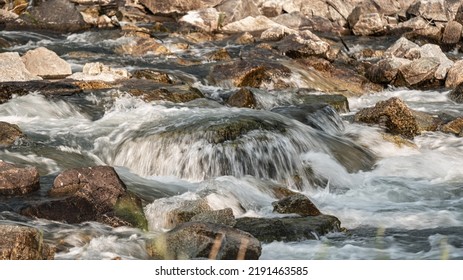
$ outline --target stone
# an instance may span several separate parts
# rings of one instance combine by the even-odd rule
[[[280,27],[284,28],[285,27],[271,20],[264,16],[257,16],[255,17],[250,16],[238,21],[232,22],[223,26],[222,30],[226,32],[234,33],[247,32],[257,32],[267,30],[273,27]]]
[[[167,84],[172,84],[173,82],[168,73],[158,71],[150,69],[138,69],[140,70],[136,70],[132,73],[132,77],[138,79],[143,79],[150,80],[156,83]]]
[[[315,205],[311,202],[309,198],[302,194],[296,194],[284,198],[274,202],[272,201],[273,211],[282,214],[297,214],[303,217],[312,216],[317,216],[322,214]]]
[[[31,80],[33,81],[19,82],[0,82],[0,104],[6,102],[11,99],[13,95],[19,96],[23,96],[28,94],[32,92],[37,92],[45,96],[67,96],[75,94],[82,92],[82,89],[78,86],[70,82],[66,82],[62,81],[55,82],[44,80]]]
[[[43,78],[63,78],[72,74],[71,65],[64,60],[59,57],[56,53],[47,49],[43,47],[39,47],[39,48],[29,51],[24,54],[22,58],[27,70],[34,75],[39,76]]]
[[[236,228],[249,233],[256,237],[260,242],[269,243],[275,241],[281,241],[288,242],[306,240],[312,240],[319,239],[320,236],[327,234],[331,232],[336,232],[340,231],[340,222],[336,217],[327,215],[317,215],[319,216],[299,217],[269,218],[256,218],[246,217],[237,219]]]
[[[140,0],[139,3],[144,6],[154,14],[175,14],[173,13],[184,14],[188,12],[188,11],[197,10],[204,8],[208,8],[215,7],[223,1],[221,0],[196,0],[192,1],[176,0]]]
[[[300,32],[297,34],[287,36],[276,45],[277,49],[283,53],[287,56],[294,59],[297,58],[304,58],[312,56],[317,56],[321,57],[328,58],[328,54],[330,50],[330,45],[311,32],[307,30]]]
[[[366,73],[366,77],[371,81],[375,83],[384,84],[392,84],[395,80],[400,67],[407,64],[411,63],[411,61],[407,59],[395,57],[383,59],[378,62],[367,69]]]
[[[2,65],[2,71],[0,71],[0,82],[17,81],[22,81],[41,80],[41,78],[35,75],[28,71],[24,63],[21,58],[17,52],[7,52],[3,53],[0,53],[0,65]]]
[[[137,227],[146,230],[148,225],[143,210],[141,200],[135,195],[127,191],[126,187],[112,167],[108,166],[96,166],[94,167],[70,169],[63,172],[56,177],[49,193],[55,200],[40,203],[36,205],[32,205],[22,209],[20,214],[30,217],[42,218],[69,223],[80,223],[88,221],[95,221],[107,224],[114,227],[121,226],[126,226]]]
[[[425,57],[414,60],[410,63],[402,65],[399,70],[395,84],[397,86],[415,87],[419,87],[424,85],[433,83],[438,69],[440,65],[439,59],[435,57]]]
[[[23,168],[1,161],[0,162],[0,195],[9,196],[22,195],[38,190],[40,187],[39,178],[40,180],[38,169],[34,167],[29,167]]]
[[[206,8],[204,9],[189,11],[186,15],[179,19],[179,22],[184,25],[188,25],[199,29],[208,32],[213,32],[218,30],[222,27],[223,23],[221,20],[222,15],[214,8]]]
[[[179,225],[190,221],[194,216],[207,212],[211,212],[212,210],[205,199],[199,199],[197,200],[188,200],[183,202],[179,208],[175,208],[166,215],[167,224],[164,225],[165,228],[171,229]]]
[[[394,97],[384,101],[380,101],[373,107],[363,109],[355,114],[355,121],[372,124],[378,124],[386,129],[386,132],[400,135],[408,139],[412,139],[415,136],[419,135],[419,130],[417,122],[412,112],[402,100],[396,97]]]
[[[415,0],[407,10],[407,15],[412,16],[418,17],[420,16],[429,21],[446,22],[454,18],[459,6],[459,1],[435,0]]]
[[[256,108],[256,100],[251,90],[247,88],[241,88],[230,96],[227,101],[226,104],[233,107],[250,108]]]
[[[453,101],[457,103],[463,103],[463,82],[459,84],[448,94],[448,98]]]
[[[459,84],[463,83],[463,60],[459,60],[454,63],[454,64],[449,70],[447,74],[447,77],[445,83],[445,87],[450,88],[454,88],[458,86]]]
[[[248,32],[244,32],[243,34],[238,37],[235,41],[235,43],[242,45],[250,44],[255,42],[255,38],[252,34]]]
[[[281,15],[283,11],[282,4],[281,2],[275,1],[269,0],[271,1],[266,1],[261,4],[260,9],[261,14],[269,18],[275,17]]]
[[[133,96],[140,97],[146,102],[159,101],[167,101],[177,103],[183,103],[191,101],[200,98],[204,98],[202,92],[195,88],[187,85],[182,85],[169,87],[153,88],[136,88],[136,84],[134,89],[132,85],[127,91]]]
[[[239,21],[248,17],[254,17],[261,16],[261,12],[259,9],[257,3],[261,0],[255,1],[257,0],[225,0],[215,7],[218,11],[223,14],[223,18],[222,23],[223,26],[227,25],[227,24]]]
[[[128,79],[130,76],[128,71],[124,69],[114,69],[99,62],[93,63],[86,63],[83,68],[83,71],[75,73],[67,77],[70,79],[84,81],[93,81],[114,82],[120,80]]]
[[[442,43],[454,45],[459,42],[462,36],[463,29],[463,25],[460,23],[456,21],[450,21],[446,26],[443,33],[442,39]]]
[[[5,225],[0,225],[0,243],[0,260],[50,260],[54,259],[55,251],[54,247],[44,242],[43,233],[37,229],[25,226],[4,224]]]
[[[213,211],[208,211],[197,214],[190,219],[191,222],[200,222],[204,223],[221,224],[233,227],[236,223],[235,217],[231,208],[224,208],[226,209],[222,209]]]
[[[287,35],[291,34],[295,34],[298,33],[294,30],[292,30],[283,26],[276,26],[268,29],[263,32],[262,33],[260,39],[263,41],[276,41],[280,40]]]
[[[229,52],[228,52],[226,48],[221,48],[221,49],[214,51],[210,53],[206,54],[206,56],[209,60],[216,61],[231,61],[232,59]]]
[[[426,44],[420,47],[421,58],[430,57],[437,58],[439,61],[439,65],[435,72],[434,77],[439,80],[445,80],[447,73],[452,66],[453,66],[454,62],[448,58],[438,45],[432,44]]]
[[[224,225],[195,222],[188,222],[180,225],[168,232],[154,239],[148,246],[148,252],[154,259],[175,260],[205,258],[209,259],[228,260],[241,260],[245,259],[256,260],[260,257],[262,248],[260,242],[250,234],[241,230]]]
[[[378,13],[369,13],[360,15],[358,20],[352,28],[354,35],[360,36],[364,36],[381,35],[385,34],[387,30],[386,25],[387,27],[387,20],[383,16]]]
[[[125,44],[119,46],[115,48],[115,53],[123,55],[141,56],[148,55],[161,55],[170,53],[169,49],[155,39],[153,38],[135,37],[131,37],[131,41]]]
[[[420,47],[416,44],[404,37],[402,37],[399,39],[391,46],[385,51],[385,56],[390,57],[396,57],[400,58],[413,59],[420,58],[420,50],[419,52]]]
[[[454,120],[449,122],[442,126],[441,125],[440,131],[444,132],[445,133],[449,133],[454,134],[460,137],[463,137],[463,117],[459,117]]]
[[[22,143],[25,140],[26,136],[17,125],[4,122],[0,121],[0,148],[9,147],[13,145],[17,145]]]

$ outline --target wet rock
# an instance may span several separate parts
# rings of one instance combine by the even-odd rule
[[[0,121],[0,148],[7,147],[14,145],[20,144],[26,137],[24,134],[17,125],[4,122]]]
[[[145,79],[153,81],[156,83],[167,84],[172,84],[173,82],[169,75],[167,73],[154,70],[150,69],[139,69],[141,70],[137,70],[132,73],[132,77],[138,79]]]
[[[220,49],[207,54],[206,55],[209,60],[216,61],[231,61],[232,59],[229,52],[228,52],[226,48],[222,48]]]
[[[443,33],[442,39],[442,43],[449,45],[453,45],[453,46],[460,41],[462,35],[463,29],[463,25],[460,23],[456,21],[450,21],[446,26]]]
[[[0,65],[2,65],[2,71],[0,71],[0,82],[17,81],[23,81],[40,80],[43,79],[35,75],[28,71],[24,63],[18,53],[14,52],[7,52],[3,53],[0,53]]]
[[[177,103],[183,103],[191,101],[200,98],[204,98],[204,95],[196,88],[185,85],[178,86],[166,87],[150,89],[138,88],[129,89],[128,92],[133,96],[141,97],[144,101],[149,102],[160,100],[161,101],[167,101]]]
[[[129,226],[147,229],[147,222],[143,211],[141,199],[127,191],[126,187],[112,167],[106,166],[95,166],[97,167],[81,168],[66,170],[56,177],[52,188],[48,194],[58,199],[41,203],[27,207],[21,210],[21,214],[30,217],[42,218],[70,223],[81,223],[87,221],[96,221],[108,224],[115,227],[120,226]]]
[[[414,110],[412,110],[412,113],[416,120],[418,128],[418,132],[431,131],[436,131],[439,126],[442,122],[438,117],[428,113]]]
[[[402,65],[399,70],[395,84],[396,86],[417,87],[424,87],[424,86],[436,84],[435,79],[436,73],[440,65],[439,59],[435,57],[422,57],[424,58],[417,59],[408,64]]]
[[[76,81],[72,83],[77,86],[79,88],[84,91],[87,90],[93,90],[108,89],[113,88],[116,86],[114,84],[102,81]]]
[[[214,66],[211,70],[209,77],[210,83],[217,85],[222,85],[226,87],[246,87],[246,86],[258,88],[267,86],[270,84],[285,84],[284,78],[289,77],[291,71],[283,65],[271,62],[263,62],[252,60],[241,60]]]
[[[451,121],[440,127],[440,131],[444,132],[445,133],[449,133],[454,134],[460,137],[463,137],[463,117],[459,117],[452,121]]]
[[[297,194],[297,193],[285,187],[279,186],[272,186],[271,184],[270,189],[272,194],[275,198],[280,199],[287,198],[285,197],[291,196]]]
[[[257,5],[256,6],[256,1],[240,0],[225,0],[215,7],[219,12],[223,14],[223,18],[222,25],[226,25],[233,22],[239,21],[248,17],[256,17],[261,15],[261,13]]]
[[[454,63],[454,64],[449,70],[447,74],[447,77],[445,82],[445,86],[448,88],[454,88],[458,86],[459,84],[463,83],[463,60],[459,60]],[[455,99],[453,100],[457,102],[460,102]]]
[[[301,32],[298,34],[290,35],[286,37],[277,44],[277,48],[283,53],[287,56],[291,58],[303,58],[313,56],[318,56],[330,59],[333,57],[329,57],[330,45],[311,32],[307,30]]]
[[[125,55],[142,56],[151,54],[152,55],[159,55],[166,54],[170,53],[169,49],[168,49],[154,38],[136,37],[131,36],[131,41],[125,44],[119,46],[114,49],[117,54]]]
[[[46,81],[40,80],[35,81],[19,82],[0,82],[0,104],[6,102],[11,99],[13,95],[19,96],[23,96],[28,94],[32,92],[38,92],[45,96],[66,96],[82,92],[82,89],[76,85],[70,82],[61,81],[57,82]]]
[[[42,233],[38,230],[34,228],[24,226],[12,225],[8,225],[0,225],[0,236],[3,236],[0,240],[0,260],[50,260],[54,259],[55,252],[55,248],[44,242]]]
[[[0,195],[21,195],[29,193],[38,190],[40,187],[39,180],[39,176],[38,169],[34,167],[21,168],[11,164],[1,161],[0,162]]]
[[[211,212],[212,210],[205,199],[200,199],[198,200],[192,200],[184,201],[180,207],[172,210],[166,216],[167,223],[164,227],[171,229],[179,225],[190,221],[194,216],[207,212]]]
[[[228,105],[233,107],[252,108],[256,108],[256,100],[251,90],[247,88],[241,88],[241,89],[231,95],[228,99],[226,103]]]
[[[235,43],[242,45],[250,44],[255,42],[255,38],[252,34],[248,32],[245,32],[235,40]]]
[[[39,48],[26,52],[22,58],[23,61],[27,69],[34,75],[39,76],[43,78],[63,78],[72,74],[71,65],[62,59],[54,52],[47,49],[43,47],[39,47]]]
[[[452,100],[457,103],[463,103],[463,82],[459,84],[448,94],[448,98],[451,100]],[[463,64],[463,61],[462,63],[459,64]]]
[[[401,99],[395,97],[385,101],[381,101],[376,104],[375,107],[365,108],[355,114],[355,121],[373,124],[378,124],[386,129],[386,132],[393,134],[399,134],[406,138],[410,139],[419,134],[419,130],[417,122],[412,112],[408,107]]]
[[[128,79],[130,76],[127,70],[123,69],[115,69],[105,65],[99,62],[93,63],[86,63],[83,68],[82,72],[75,73],[68,77],[70,79],[84,81],[97,81],[110,82],[114,82],[119,80]]]
[[[417,0],[408,8],[407,13],[408,15],[418,17],[420,16],[427,20],[439,22],[446,22],[454,18],[455,15],[459,6],[459,1],[432,0]]]
[[[247,217],[238,219],[235,228],[248,232],[262,242],[269,243],[275,241],[286,241],[284,242],[299,241],[309,239],[319,239],[319,237],[330,232],[335,232],[340,230],[340,222],[336,217],[327,215],[318,215],[320,216],[300,217],[270,218],[253,218]]]
[[[75,32],[85,30],[91,26],[85,22],[75,4],[67,0],[38,0],[40,1],[35,1],[30,5],[27,13],[23,13],[20,17],[21,21],[11,25],[10,28],[18,27],[37,29],[42,29],[51,30],[63,33],[68,32]]]
[[[309,198],[302,194],[295,194],[282,199],[278,201],[272,203],[273,211],[282,214],[297,214],[303,217],[312,216],[317,216],[322,214],[315,205],[311,202]]]
[[[224,208],[226,209],[222,209],[214,211],[208,211],[201,213],[197,214],[190,219],[191,222],[200,222],[204,223],[221,224],[233,227],[236,223],[235,217],[231,208]]]
[[[172,230],[156,238],[148,247],[148,251],[151,256],[156,259],[193,259],[202,258],[228,260],[251,259],[257,260],[261,254],[261,245],[259,241],[249,233],[228,226],[215,224],[194,222],[189,222],[180,225]]]
[[[384,84],[389,84],[394,83],[400,67],[407,64],[411,63],[411,61],[407,59],[395,57],[391,57],[393,58],[389,58],[381,60],[377,63],[368,68],[366,73],[366,77],[371,81],[375,83]]]
[[[172,13],[184,14],[192,10],[198,10],[204,8],[210,8],[220,4],[223,0],[197,0],[193,1],[175,0],[140,0],[139,3],[144,6],[154,14],[174,14]]]
[[[327,104],[331,106],[339,113],[347,113],[350,111],[347,97],[343,95],[339,94],[321,94],[323,95],[316,94],[312,94],[304,89],[300,89],[297,91],[297,95],[300,101],[303,105],[310,105],[323,103]]]

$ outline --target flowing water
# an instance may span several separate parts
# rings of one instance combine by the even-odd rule
[[[419,91],[396,89],[349,99],[351,112],[340,116],[329,108],[322,114],[312,116],[308,125],[284,116],[284,108],[270,111],[273,107],[288,105],[289,95],[276,97],[265,89],[254,92],[261,110],[231,108],[218,104],[230,91],[229,86],[217,87],[209,85],[205,78],[213,61],[206,61],[196,66],[182,66],[174,63],[171,56],[146,56],[142,58],[114,55],[113,48],[129,40],[111,31],[64,35],[56,35],[9,31],[0,33],[15,43],[13,47],[3,50],[23,52],[42,45],[58,53],[72,65],[73,71],[80,71],[85,63],[99,61],[116,68],[123,67],[129,70],[151,68],[167,72],[176,79],[199,88],[208,98],[183,104],[163,102],[145,102],[117,89],[90,91],[70,97],[47,98],[35,92],[0,105],[0,121],[18,124],[30,139],[23,145],[0,150],[0,159],[23,166],[29,165],[38,166],[41,176],[41,191],[22,197],[0,198],[0,223],[24,224],[42,229],[45,239],[59,246],[55,259],[146,259],[145,242],[151,236],[169,228],[164,219],[167,212],[186,200],[204,198],[213,209],[232,208],[235,216],[273,217],[271,186],[282,185],[308,195],[323,213],[337,216],[347,231],[322,236],[317,240],[263,244],[262,259],[463,259],[463,141],[455,136],[438,132],[424,133],[414,139],[414,146],[398,146],[385,140],[379,128],[349,123],[349,116],[358,110],[394,96],[400,97],[413,109],[438,114],[463,115],[463,106],[450,102],[445,91]],[[72,225],[45,220],[31,220],[14,213],[26,204],[44,200],[55,176],[65,169],[103,164],[114,166],[127,187],[144,198],[150,233],[130,228],[113,228],[94,222]],[[219,44],[206,43],[175,54],[191,59],[201,59],[204,53],[224,46]],[[299,72],[293,78],[294,84],[301,85]],[[167,38],[163,43],[174,46],[175,39]],[[230,45],[229,49],[236,52],[239,47]]]

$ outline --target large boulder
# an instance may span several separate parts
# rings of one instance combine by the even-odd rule
[[[282,214],[297,214],[303,217],[310,216],[317,216],[322,214],[315,205],[311,202],[309,198],[302,194],[294,194],[279,200],[272,203],[273,211]]]
[[[47,49],[43,47],[38,48],[27,52],[23,55],[22,59],[27,69],[34,75],[39,76],[43,78],[62,78],[68,76],[72,74],[71,65],[64,60],[59,57],[56,53]]]
[[[411,41],[404,37],[402,37],[399,39],[391,46],[385,51],[385,56],[388,57],[395,57],[408,59],[412,60],[420,57],[419,45]]]
[[[38,230],[34,228],[23,226],[4,224],[6,225],[0,225],[0,243],[0,260],[54,260],[55,248],[44,242],[42,233]]]
[[[405,64],[400,67],[395,84],[396,86],[417,87],[421,87],[440,83],[435,80],[436,72],[440,65],[439,59],[435,57],[424,57],[412,61],[411,63]]]
[[[393,98],[383,101],[378,102],[374,107],[364,108],[355,114],[355,121],[372,124],[378,124],[386,129],[386,132],[393,134],[398,134],[409,139],[419,134],[419,130],[417,122],[412,112],[402,100],[394,96]]]
[[[358,20],[352,28],[352,32],[356,35],[359,36],[382,35],[387,32],[387,26],[388,22],[386,18],[382,15],[378,13],[368,13],[360,15]]]
[[[40,187],[39,179],[40,179],[39,173],[37,168],[33,167],[29,167],[23,168],[1,161],[0,162],[0,195],[5,195],[9,196],[14,195],[21,195],[29,193],[38,190]]]
[[[140,198],[127,191],[126,187],[112,167],[106,166],[95,166],[97,167],[81,168],[66,170],[56,177],[52,188],[49,192],[51,196],[59,198],[55,200],[41,203],[24,208],[21,212],[24,216],[42,218],[70,223],[79,223],[87,221],[96,221],[114,226],[132,226],[147,229],[147,222],[142,207]]]
[[[13,124],[8,124],[10,123],[0,121],[0,148],[7,147],[17,144],[20,144],[26,137],[24,134],[17,125]]]
[[[411,61],[407,59],[394,57],[383,59],[368,68],[365,74],[367,78],[371,81],[375,83],[382,84],[389,84],[394,83],[398,73],[400,67],[407,64],[411,63]]]
[[[463,60],[459,60],[454,63],[454,64],[449,70],[447,74],[447,77],[445,82],[445,86],[448,88],[454,88],[458,86],[459,84],[463,83]]]
[[[226,208],[224,209],[215,210],[211,211],[207,211],[202,213],[197,214],[190,219],[191,222],[200,222],[204,223],[221,224],[233,227],[236,223],[235,217],[231,208]]]
[[[195,259],[202,258],[226,260],[251,259],[255,260],[259,258],[261,254],[261,245],[259,241],[249,233],[228,226],[216,224],[195,222],[189,222],[180,225],[172,230],[156,238],[148,247],[148,251],[151,256],[156,259]]]
[[[462,36],[463,29],[463,25],[460,23],[456,21],[450,21],[445,27],[442,37],[442,43],[447,45],[454,46],[459,42]]]
[[[331,232],[335,232],[340,230],[340,222],[336,217],[327,215],[317,215],[319,216],[301,217],[267,218],[256,218],[246,217],[237,219],[237,223],[235,228],[248,232],[262,242],[269,243],[275,241],[283,241],[288,242],[295,241],[299,241],[307,239],[317,239],[321,236]]]
[[[23,81],[40,80],[43,79],[35,75],[28,71],[24,63],[18,53],[14,52],[8,52],[4,53],[0,53],[0,65],[2,65],[2,71],[0,71],[0,82],[17,81]]]
[[[140,0],[139,3],[144,6],[150,11],[154,14],[184,14],[192,10],[198,10],[204,8],[210,8],[220,4],[223,0],[195,0],[191,1],[177,0]]]

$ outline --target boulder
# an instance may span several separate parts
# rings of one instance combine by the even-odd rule
[[[232,22],[223,26],[222,30],[226,32],[234,33],[247,32],[257,32],[267,30],[273,27],[285,27],[271,20],[264,16],[257,16],[255,17],[249,16],[239,21]]]
[[[282,40],[278,42],[276,46],[278,50],[287,56],[294,59],[297,58],[304,58],[312,56],[317,56],[325,58],[331,60],[334,58],[330,56],[330,45],[311,32],[307,30],[299,32],[299,34],[295,34],[287,36]]]
[[[184,14],[188,12],[188,11],[197,10],[205,8],[210,8],[220,4],[223,0],[196,0],[192,1],[176,0],[140,0],[139,3],[144,6],[154,14]]]
[[[463,25],[460,23],[456,21],[450,21],[445,27],[442,37],[442,42],[443,44],[455,46],[455,44],[459,42],[462,36],[463,29]]]
[[[125,55],[139,56],[150,55],[157,55],[168,54],[170,51],[163,44],[159,43],[156,39],[152,38],[148,38],[135,36],[128,36],[131,40],[127,43],[116,47],[114,51],[118,54]]]
[[[251,90],[247,88],[241,88],[230,96],[227,101],[226,104],[233,107],[252,108],[256,108],[256,100]]]
[[[27,70],[34,75],[39,76],[43,78],[63,78],[72,74],[71,65],[64,60],[59,57],[56,53],[47,49],[43,47],[39,47],[39,48],[26,52],[22,58]]]
[[[236,223],[235,217],[231,208],[224,208],[226,209],[222,209],[213,211],[208,211],[197,214],[190,219],[191,222],[200,222],[204,223],[221,224],[233,227]]]
[[[438,45],[432,44],[426,44],[420,47],[421,58],[431,57],[432,58],[437,58],[439,61],[439,65],[435,72],[434,77],[439,80],[445,80],[447,73],[452,66],[453,66],[454,62],[448,58]]]
[[[450,0],[451,1],[443,0],[416,0],[409,7],[406,12],[408,16],[418,17],[422,17],[429,21],[442,22],[446,22],[452,20],[455,16],[460,5],[460,1]]]
[[[451,121],[440,127],[440,131],[447,133],[455,134],[456,136],[463,137],[463,117],[459,117],[452,121]]]
[[[261,254],[261,245],[259,241],[249,233],[228,226],[216,224],[195,222],[189,222],[180,225],[168,232],[158,237],[148,245],[148,253],[155,259],[162,259],[166,260],[179,259],[196,259],[201,258],[225,260],[234,260],[247,259],[258,260]]]
[[[24,63],[18,53],[14,52],[6,52],[4,53],[0,53],[0,65],[2,65],[2,71],[0,71],[0,82],[17,81],[23,81],[40,80],[43,79],[35,75],[28,71]]]
[[[263,41],[277,41],[290,34],[296,34],[296,31],[290,29],[283,26],[276,26],[268,29],[263,32],[262,33],[260,39]]]
[[[3,224],[5,225],[0,225],[0,243],[0,260],[50,260],[54,259],[55,252],[55,248],[44,242],[43,237],[43,233],[37,229],[25,226],[13,225]]]
[[[30,217],[42,218],[70,223],[80,223],[88,221],[95,221],[107,224],[114,227],[121,226],[129,226],[147,229],[147,222],[143,210],[141,200],[135,195],[127,191],[126,187],[112,167],[106,166],[95,166],[95,167],[71,169],[63,172],[56,177],[49,194],[57,199],[52,201],[44,202],[21,209],[21,214]]]
[[[457,103],[463,103],[463,82],[459,84],[448,94],[448,98],[451,100],[452,100]]]
[[[179,19],[179,22],[184,25],[187,24],[191,26],[207,32],[212,32],[220,29],[224,25],[221,19],[223,16],[214,8],[206,8],[204,9],[189,11],[186,15]]]
[[[441,123],[442,125],[442,120],[438,117],[434,115],[424,112],[413,110],[412,109],[412,113],[417,122],[418,130],[419,133],[426,131],[436,131]]]
[[[317,215],[319,216],[299,217],[269,218],[256,218],[246,217],[237,219],[237,223],[235,228],[248,232],[257,238],[261,242],[269,243],[275,241],[283,241],[287,242],[298,241],[309,239],[317,239],[321,236],[331,232],[336,232],[340,230],[340,222],[336,217],[327,215]]]
[[[296,194],[284,198],[279,200],[272,203],[273,211],[282,214],[297,214],[303,217],[312,216],[317,216],[322,214],[315,205],[311,202],[309,198],[302,194]]]
[[[357,4],[348,15],[347,19],[349,26],[353,29],[363,18],[365,19],[369,17],[368,14],[376,14],[380,17],[385,16],[394,16],[400,12],[401,8],[401,1],[387,0],[365,0]]]
[[[457,10],[457,11],[454,18],[455,21],[463,25],[463,3],[461,3]]]
[[[411,61],[407,59],[395,57],[383,59],[378,62],[367,69],[365,76],[371,81],[375,83],[382,84],[389,84],[394,83],[400,67],[407,64],[411,63]]]
[[[282,4],[282,3],[278,1],[271,0],[269,1],[264,1],[259,7],[261,14],[269,18],[275,17],[280,15],[283,13]]]
[[[187,85],[181,85],[168,87],[154,88],[141,88],[143,87],[137,88],[136,84],[129,86],[129,89],[126,85],[123,89],[127,89],[129,93],[133,96],[139,97],[147,102],[158,101],[167,101],[177,103],[183,103],[191,101],[200,98],[204,98],[202,92],[195,88]]]
[[[24,134],[17,125],[4,122],[0,121],[0,148],[7,147],[20,144],[26,137]]]
[[[83,71],[75,73],[68,77],[70,79],[84,81],[97,81],[110,82],[114,82],[119,80],[128,79],[130,76],[128,71],[124,69],[114,69],[99,62],[93,63],[86,63],[83,68]]]
[[[359,16],[359,18],[355,24],[352,28],[352,31],[355,35],[360,36],[383,35],[387,30],[387,26],[388,22],[381,14],[377,13],[367,13]]]
[[[218,12],[223,13],[223,19],[221,23],[222,25],[226,25],[233,22],[239,21],[248,17],[254,17],[261,16],[261,12],[256,4],[261,0],[223,0],[219,5],[215,6]]]
[[[391,46],[385,51],[385,56],[388,57],[393,57],[404,58],[412,60],[418,58],[420,58],[421,53],[420,52],[420,47],[416,44],[404,37],[402,37],[399,39]]]
[[[409,139],[410,139],[419,134],[419,130],[417,122],[412,112],[402,100],[396,97],[394,97],[384,101],[380,101],[373,107],[363,109],[355,114],[355,121],[372,124],[378,124],[386,129],[386,132],[393,134],[397,134]]]
[[[172,229],[178,225],[188,222],[195,216],[199,214],[212,211],[206,200],[202,199],[197,200],[189,200],[183,201],[179,207],[172,210],[167,213],[166,218],[167,224],[163,225],[164,228]]]
[[[15,165],[0,161],[0,195],[5,195],[9,196],[14,195],[22,195],[38,190],[40,187],[39,178],[40,180],[38,169],[34,167],[29,167],[23,168],[15,166]]]
[[[463,83],[463,60],[459,60],[454,63],[454,64],[449,70],[447,74],[447,77],[445,82],[445,86],[448,88],[454,88],[458,86],[459,84]]]
[[[57,82],[53,82],[44,80],[32,80],[34,81],[20,82],[0,82],[0,104],[6,102],[14,96],[23,96],[28,94],[32,92],[38,92],[45,96],[66,96],[76,94],[82,92],[81,88],[73,83],[61,81]]]
[[[395,84],[396,86],[417,87],[422,87],[428,85],[432,85],[436,83],[435,79],[436,73],[440,65],[439,59],[435,57],[424,57],[412,61],[411,63],[405,64],[400,67]]]
[[[327,104],[331,106],[339,113],[349,113],[349,105],[347,97],[343,95],[339,94],[315,94],[311,93],[304,89],[299,89],[296,95],[301,105],[311,105],[323,103],[321,104]]]

